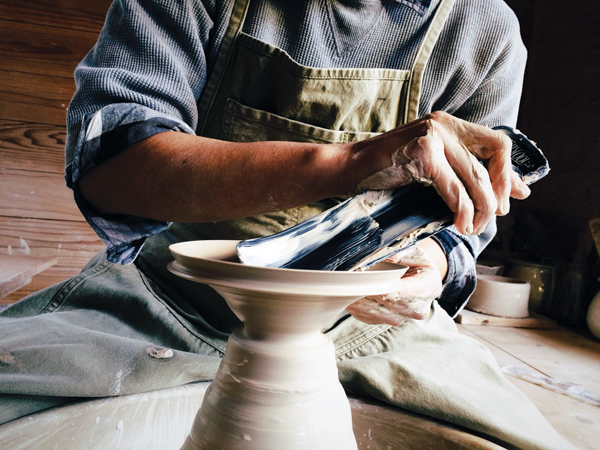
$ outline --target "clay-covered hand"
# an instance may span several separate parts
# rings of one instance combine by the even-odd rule
[[[378,168],[363,178],[359,175],[356,192],[368,190],[390,189],[405,185],[414,181],[432,185],[454,213],[454,223],[459,232],[466,234],[480,234],[495,214],[503,215],[509,212],[509,197],[523,199],[529,195],[529,189],[512,170],[510,157],[511,141],[507,136],[488,127],[475,124],[459,119],[443,112],[436,112],[374,138],[353,144],[353,159],[365,168],[371,163]],[[485,167],[479,161],[485,161]]]
[[[442,293],[442,280],[438,269],[426,253],[419,247],[415,245],[404,251],[395,255],[386,261],[404,265],[410,267],[402,278],[403,286],[399,291],[383,295],[365,297],[346,308],[349,313],[358,320],[370,324],[379,324],[400,325],[410,318],[421,320],[427,318],[430,312],[432,302]]]

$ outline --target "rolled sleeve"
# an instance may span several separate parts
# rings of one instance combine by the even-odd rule
[[[65,178],[67,186],[73,190],[75,200],[87,221],[107,246],[108,260],[125,265],[134,261],[146,238],[163,230],[168,226],[167,222],[132,216],[99,214],[85,199],[78,188],[78,182],[85,173],[139,141],[165,131],[175,131],[193,134],[197,124],[197,102],[207,80],[208,54],[213,54],[225,32],[214,24],[230,12],[211,0],[196,2],[155,2],[148,0],[115,0],[109,10],[104,27],[95,46],[75,70],[77,89],[68,109]]]
[[[78,186],[78,180],[88,171],[134,144],[144,139],[165,131],[176,131],[194,134],[190,127],[180,120],[160,113],[138,104],[116,104],[107,106],[96,112],[85,116],[71,162],[67,163],[65,175],[66,183],[74,192],[74,198],[80,210],[89,224],[107,246],[107,253],[109,261],[121,264],[128,264],[134,261],[146,238],[163,230],[168,226],[167,222],[133,216],[115,215],[103,215],[97,212],[85,199]]]
[[[476,258],[491,241],[496,233],[496,222],[494,218],[488,225],[485,231],[479,236],[463,236],[452,226],[431,237],[444,249],[448,262],[448,271],[445,277],[443,291],[438,301],[450,316],[454,317],[464,307],[476,286]]]

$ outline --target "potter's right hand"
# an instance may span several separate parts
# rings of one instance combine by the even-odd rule
[[[352,144],[352,157],[359,167],[356,182],[357,192],[368,190],[390,189],[405,185],[414,181],[432,185],[454,213],[454,223],[459,232],[466,234],[480,234],[495,214],[504,215],[509,211],[509,197],[523,199],[529,195],[529,189],[512,170],[510,157],[511,143],[507,136],[488,127],[467,122],[443,112],[436,112],[371,139]],[[480,164],[480,160],[486,162],[487,170]]]

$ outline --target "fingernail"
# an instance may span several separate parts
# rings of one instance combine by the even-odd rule
[[[525,196],[529,196],[531,192],[530,188],[525,184],[524,183],[520,185],[522,192],[522,194]]]
[[[468,235],[472,235],[473,233],[473,225],[471,224],[469,224],[466,229],[466,234]]]

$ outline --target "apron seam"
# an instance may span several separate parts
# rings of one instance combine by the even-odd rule
[[[204,117],[199,120],[196,128],[197,134],[204,135],[204,131],[208,122],[209,114],[213,107],[225,75],[231,63],[237,41],[243,27],[248,9],[249,0],[236,0],[233,6],[229,25],[218,52],[212,72],[206,82],[205,89],[197,103],[197,107],[199,116],[204,112]],[[221,57],[223,46],[226,50],[224,58]]]
[[[418,50],[417,54],[410,72],[410,77],[408,81],[408,89],[403,114],[403,123],[407,123],[417,118],[421,94],[421,90],[425,69],[432,53],[439,39],[441,33],[452,10],[455,0],[441,0],[433,16],[430,24]]]
[[[346,132],[341,130],[333,130],[312,125],[297,121],[294,121],[300,124],[316,128],[324,131],[331,132],[339,133],[343,136],[340,136],[341,140],[333,140],[335,141],[319,138],[315,138],[309,134],[294,130],[290,130],[289,128],[275,124],[271,122],[267,122],[271,127],[288,132],[288,133],[293,134],[304,137],[308,137],[320,142],[325,143],[344,143],[343,139]],[[255,123],[263,124],[266,122],[259,119],[251,118],[242,114],[233,111],[229,111],[229,122],[230,122],[232,117],[235,116],[241,117],[245,120]],[[231,126],[231,124],[229,123],[227,129],[228,133]],[[292,120],[287,118],[286,118],[286,120]],[[225,128],[222,130],[225,131]]]
[[[268,123],[270,127],[285,131],[292,134],[310,138],[323,143],[330,143],[334,144],[350,142],[353,134],[357,135],[360,134],[379,135],[383,133],[379,132],[360,131],[344,130],[336,130],[322,127],[284,117],[267,111],[249,107],[229,97],[226,103],[225,109],[226,113],[223,123],[222,131],[225,136],[229,136],[233,116],[240,117],[247,121],[260,124]],[[263,112],[278,119],[285,120],[303,126],[307,126],[322,131],[336,133],[340,134],[339,139],[333,140],[315,137],[309,134],[297,130],[293,130],[288,127],[277,124],[270,121],[251,117],[233,110],[235,106],[230,102],[235,102],[247,108],[250,108],[256,111]]]

